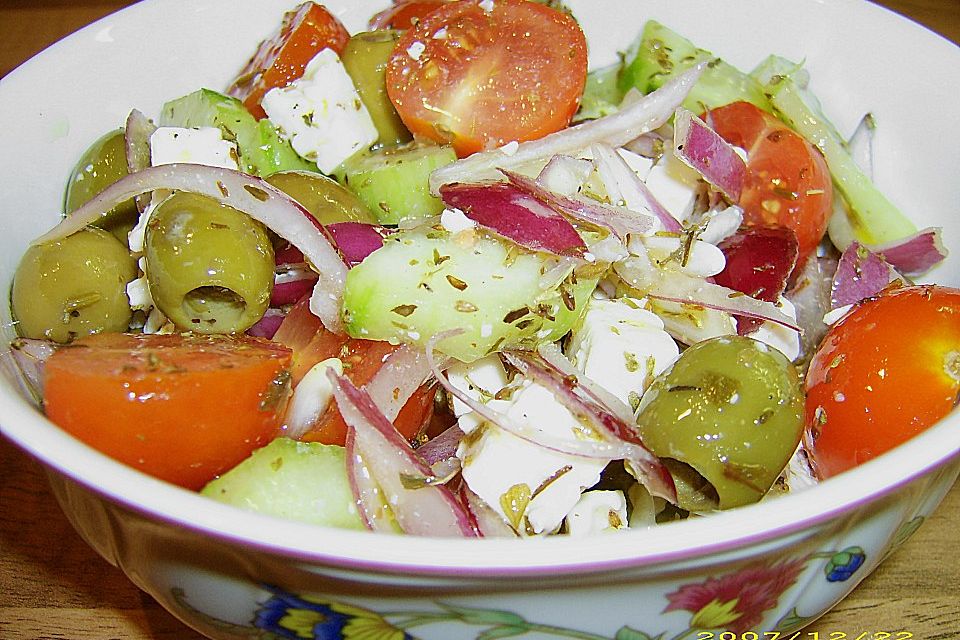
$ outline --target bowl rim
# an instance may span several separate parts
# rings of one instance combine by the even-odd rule
[[[624,545],[598,545],[595,538],[552,537],[534,540],[415,538],[329,528],[247,512],[165,483],[124,465],[87,446],[49,422],[25,398],[0,388],[0,433],[45,466],[46,472],[81,486],[122,510],[233,545],[330,568],[401,575],[436,576],[468,576],[475,579],[589,573],[646,568],[738,550],[777,540],[850,514],[926,475],[935,473],[960,459],[960,413],[956,412],[895,450],[810,489],[704,518],[618,534]],[[147,3],[137,3],[92,24],[45,50],[60,48],[85,33],[98,30],[118,15],[142,10]],[[858,0],[831,0],[836,4],[872,8],[908,22],[889,10]],[[8,77],[26,74],[37,58],[19,65]],[[908,25],[945,39],[914,23]],[[695,547],[678,539],[702,541]]]

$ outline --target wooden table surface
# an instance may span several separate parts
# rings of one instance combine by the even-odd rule
[[[184,626],[129,582],[121,572],[97,556],[73,531],[50,493],[40,466],[0,437],[0,638],[7,640],[38,640],[42,639],[99,640],[114,638],[129,640],[201,640],[201,636]],[[806,631],[806,639],[838,640],[879,631],[910,633],[917,640],[952,640],[960,638],[960,556],[957,552],[960,523],[960,483],[949,494],[938,511],[901,550],[889,559],[846,600]],[[0,78],[43,47],[80,27],[129,3],[118,0],[1,0],[0,5]],[[885,0],[881,3],[924,24],[955,42],[960,42],[960,0]]]

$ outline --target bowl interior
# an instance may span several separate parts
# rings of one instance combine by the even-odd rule
[[[946,247],[960,248],[960,225],[947,219],[956,206],[956,164],[960,130],[951,124],[960,119],[960,49],[930,32],[868,2],[849,0],[795,0],[777,5],[776,16],[764,14],[751,0],[728,1],[721,12],[711,0],[636,3],[630,0],[569,0],[588,37],[592,67],[609,63],[637,37],[645,19],[656,18],[742,69],[750,69],[772,52],[807,63],[812,88],[841,132],[852,133],[863,113],[872,112],[879,123],[874,171],[877,183],[920,227],[943,226]],[[120,126],[132,107],[154,117],[164,101],[204,86],[221,90],[293,3],[289,0],[263,0],[238,3],[227,0],[197,0],[186,5],[147,0],[91,25],[42,53],[0,81],[0,111],[13,125],[0,130],[0,169],[5,205],[0,212],[0,285],[7,291],[19,257],[29,242],[58,220],[67,176],[82,151],[102,133]],[[508,541],[445,541],[384,537],[374,546],[356,543],[365,533],[325,530],[244,513],[161,483],[107,459],[53,427],[21,396],[10,376],[0,381],[0,417],[4,434],[57,471],[120,502],[178,525],[287,553],[367,566],[531,570],[562,565],[572,569],[624,562],[651,562],[727,547],[801,527],[856,506],[947,460],[960,449],[960,416],[955,414],[895,453],[896,465],[880,459],[809,491],[780,500],[658,530],[627,534],[643,538],[642,545],[601,545],[559,537],[534,546]],[[328,0],[325,4],[337,13],[351,31],[361,30],[370,14],[386,3]],[[954,255],[924,279],[960,287],[960,264]],[[7,304],[0,311],[5,338],[13,336]],[[849,26],[856,24],[857,38],[850,37]]]

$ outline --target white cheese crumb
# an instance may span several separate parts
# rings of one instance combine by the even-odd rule
[[[493,11],[494,7],[494,0],[484,0],[479,4],[480,8],[484,10],[484,12],[489,13]]]
[[[419,60],[420,56],[422,55],[426,48],[425,44],[419,41],[416,41],[408,47],[406,51],[409,57],[415,60]]]
[[[462,210],[455,208],[445,208],[441,214],[440,219],[441,224],[445,229],[451,233],[457,233],[468,230],[472,230],[476,227],[476,223],[465,215]]]
[[[566,516],[567,531],[571,536],[579,537],[620,530],[628,528],[626,501],[624,494],[618,490],[595,490],[583,493],[577,503]]]
[[[507,156],[513,156],[517,151],[519,147],[519,142],[515,140],[508,142],[500,147],[500,151]]]

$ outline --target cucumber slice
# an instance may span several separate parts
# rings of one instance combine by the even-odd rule
[[[281,170],[307,170],[316,172],[316,166],[297,155],[288,142],[280,138],[275,126],[268,119],[256,120],[238,99],[207,89],[201,89],[182,97],[168,102],[162,108],[159,121],[161,126],[195,127],[216,126],[222,130],[224,139],[233,141],[237,144],[241,170],[262,177]]]
[[[283,518],[340,528],[359,529],[365,528],[358,512],[346,473],[345,451],[343,447],[312,442],[299,442],[282,436],[262,448],[228,472],[207,484],[200,493],[210,498],[245,509]]]
[[[451,146],[404,146],[384,149],[368,154],[359,154],[347,160],[338,171],[338,179],[358,196],[375,216],[380,224],[396,225],[406,221],[431,217],[439,214],[443,209],[442,201],[429,193],[428,178],[431,172],[456,160],[455,152]]]
[[[651,20],[646,23],[639,39],[627,53],[625,59],[629,61],[619,79],[619,90],[624,94],[631,88],[636,88],[645,94],[659,88],[669,79],[703,61],[712,61],[683,103],[686,108],[697,113],[737,101],[746,100],[765,110],[770,108],[762,89],[756,80],[706,50],[696,47],[692,42],[658,22]]]
[[[544,254],[528,252],[479,231],[468,231],[452,234],[444,230],[418,228],[392,235],[384,245],[348,272],[343,303],[346,330],[354,337],[410,343],[424,347],[433,336],[456,328],[464,332],[437,343],[436,349],[466,363],[507,347],[530,346],[541,341],[555,341],[565,335],[582,314],[588,297],[596,286],[598,274],[595,267],[558,274],[555,285],[542,289],[543,274],[553,263],[553,258]]]

